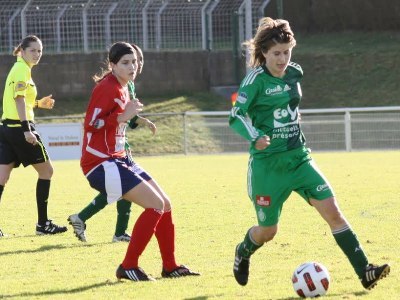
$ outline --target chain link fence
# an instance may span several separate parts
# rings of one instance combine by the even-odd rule
[[[264,15],[264,9],[271,0],[121,0],[117,1],[111,0],[0,0],[0,53],[10,53],[25,35],[34,34],[41,38],[48,53],[84,52],[89,53],[106,50],[114,42],[120,40],[132,41],[142,46],[144,50],[202,49],[206,50],[221,49],[231,49],[239,45],[238,40],[242,41],[251,36],[257,25],[258,19]]]

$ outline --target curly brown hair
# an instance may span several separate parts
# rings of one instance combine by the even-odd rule
[[[245,41],[242,45],[247,48],[250,54],[249,66],[254,68],[265,64],[265,58],[263,54],[264,53],[268,52],[269,49],[277,44],[290,44],[291,47],[295,47],[296,43],[293,32],[291,29],[288,21],[281,19],[277,19],[275,20],[269,17],[265,17],[260,19],[256,34],[252,39]]]

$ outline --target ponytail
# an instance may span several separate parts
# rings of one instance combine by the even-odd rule
[[[29,47],[32,42],[38,42],[38,43],[42,44],[41,40],[36,36],[34,35],[30,35],[28,36],[27,36],[20,42],[18,46],[14,48],[13,53],[14,56],[18,56],[22,50],[24,50],[28,47]]]

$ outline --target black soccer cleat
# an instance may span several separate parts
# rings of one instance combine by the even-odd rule
[[[386,264],[385,264],[381,266],[370,264],[368,265],[367,265],[365,269],[365,273],[361,279],[361,284],[362,282],[363,287],[369,290],[375,287],[376,286],[378,281],[383,278],[387,276],[390,272],[390,265]]]
[[[240,244],[238,244],[235,251],[235,257],[233,271],[236,280],[240,285],[244,286],[247,284],[249,275],[249,268],[250,260],[249,258],[245,258],[239,255],[238,251]]]
[[[199,276],[200,274],[200,273],[192,271],[187,267],[183,265],[181,265],[169,272],[164,269],[162,271],[161,276],[164,278],[175,278],[189,276]]]
[[[60,226],[53,223],[52,220],[47,220],[45,224],[46,225],[41,225],[37,224],[36,227],[36,235],[51,235],[65,232],[67,231],[67,227],[63,226]]]
[[[138,268],[126,269],[123,268],[120,264],[116,271],[116,275],[117,279],[125,279],[133,281],[155,281],[155,279],[145,273],[144,270],[139,267]]]

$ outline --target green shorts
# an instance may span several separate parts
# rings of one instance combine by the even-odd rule
[[[250,157],[248,168],[248,194],[253,203],[256,210],[258,222],[259,226],[271,226],[277,224],[281,213],[283,204],[294,190],[307,201],[311,199],[322,200],[335,196],[329,183],[310,156],[308,149],[301,147],[296,149],[280,153],[272,154],[267,157]]]

